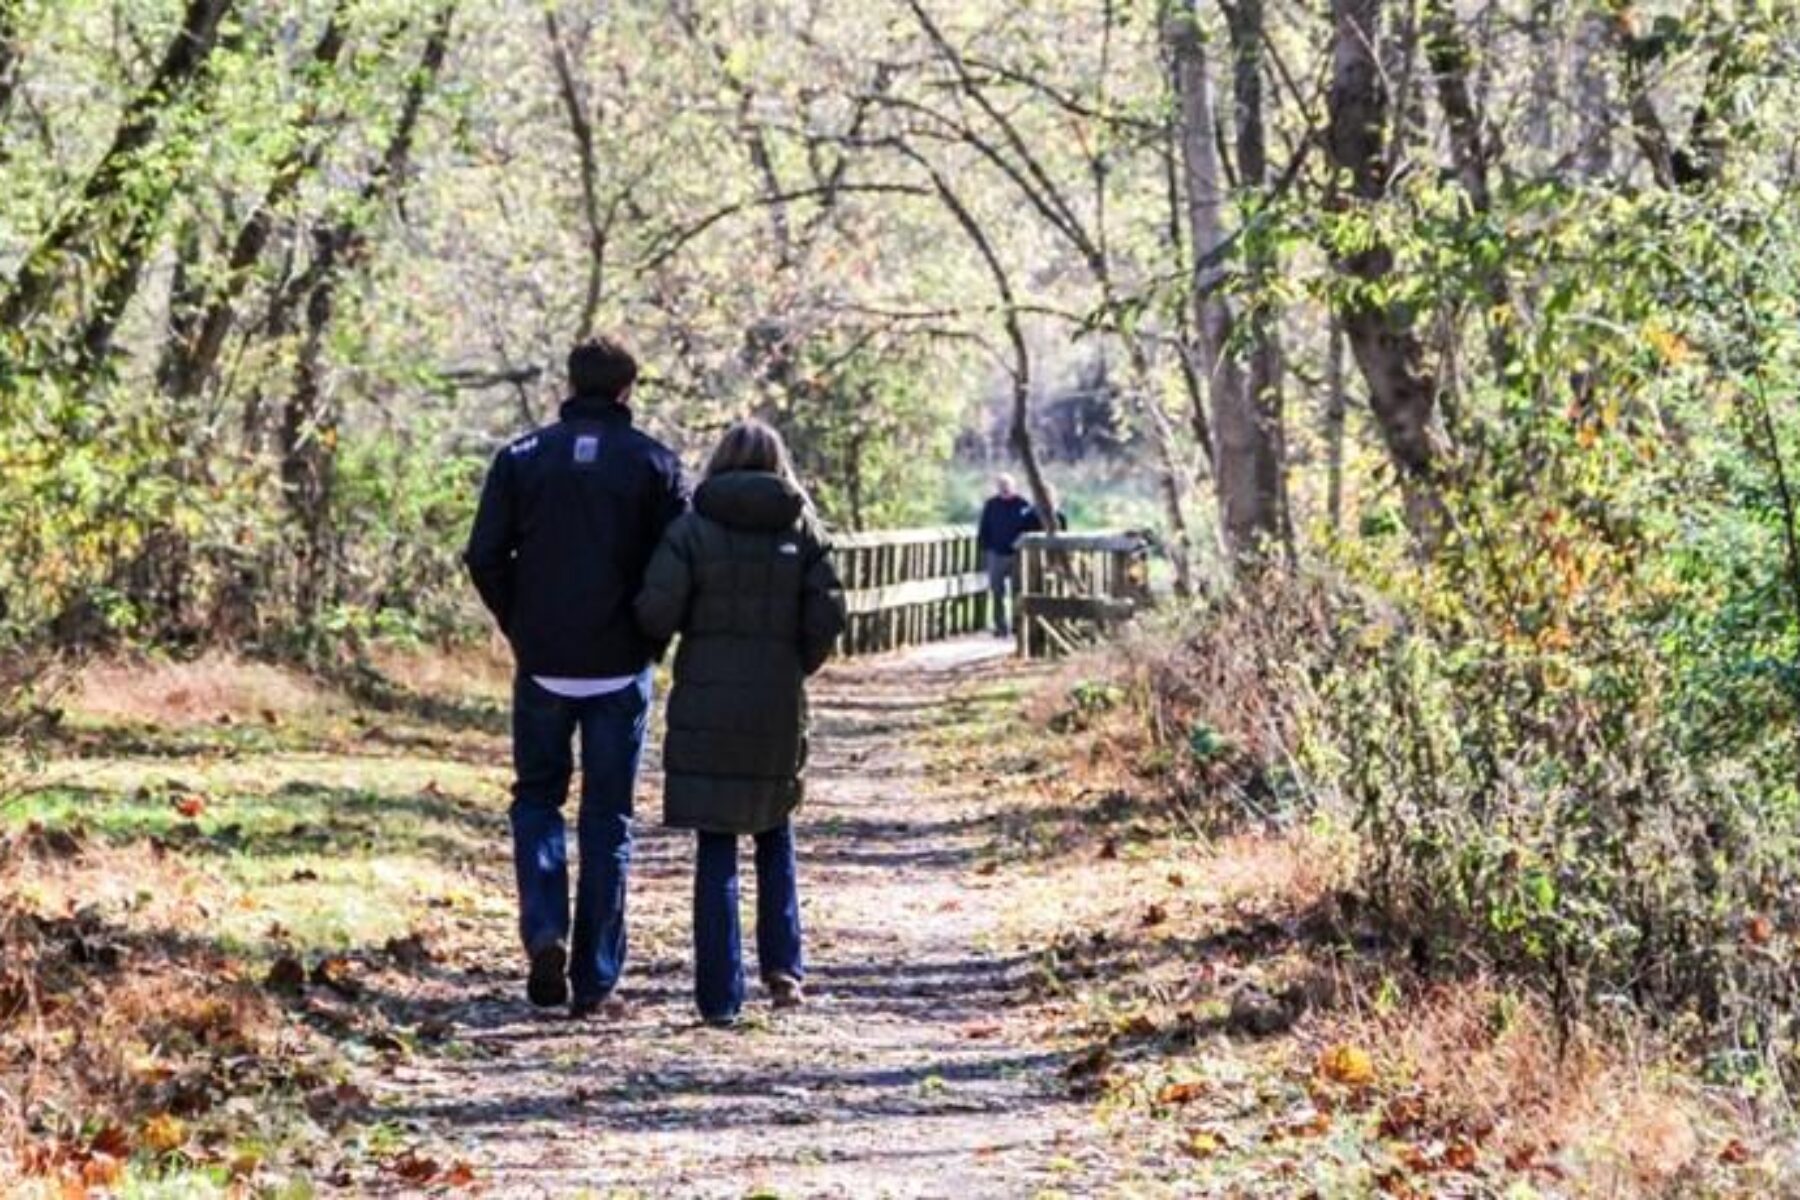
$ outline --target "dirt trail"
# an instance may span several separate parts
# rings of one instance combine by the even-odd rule
[[[1007,682],[1005,644],[958,642],[832,668],[814,687],[816,734],[808,804],[798,823],[811,1002],[803,1012],[774,1014],[756,991],[747,1028],[721,1032],[698,1025],[690,997],[689,934],[690,840],[655,828],[657,778],[648,773],[640,794],[640,833],[631,894],[632,959],[621,991],[630,1009],[617,1023],[580,1023],[534,1014],[521,1002],[510,928],[494,927],[460,955],[463,970],[426,977],[410,1000],[454,1018],[457,1053],[426,1056],[368,1082],[388,1118],[467,1157],[490,1194],[696,1196],[1030,1196],[1051,1188],[1086,1194],[1104,1170],[1091,1113],[1068,1098],[1064,1053],[1034,1042],[1031,1018],[1020,1008],[1031,966],[1027,950],[1000,940],[1009,899],[1003,877],[981,869],[992,813],[979,780],[934,778],[920,741],[959,716],[951,696]],[[481,867],[484,887],[506,887],[504,847],[496,842],[494,861]],[[746,852],[745,903],[752,898]]]

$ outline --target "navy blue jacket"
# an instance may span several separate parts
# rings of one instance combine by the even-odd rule
[[[987,499],[982,512],[978,529],[978,541],[981,550],[1002,554],[1013,554],[1018,540],[1025,533],[1040,531],[1042,526],[1030,503],[1022,496],[1016,494],[1009,499],[997,495]]]
[[[632,610],[648,564],[667,526],[688,509],[688,496],[677,455],[633,426],[629,409],[609,401],[577,396],[563,404],[560,421],[516,440],[498,454],[489,472],[465,555],[474,584],[511,643],[519,669],[525,674],[561,677],[610,677],[636,674],[663,650],[640,634]]]

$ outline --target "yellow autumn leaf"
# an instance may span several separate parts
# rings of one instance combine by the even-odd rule
[[[1319,1063],[1319,1072],[1331,1081],[1353,1086],[1362,1086],[1373,1082],[1375,1075],[1373,1060],[1367,1051],[1347,1043],[1341,1043],[1330,1048],[1322,1054]]]
[[[1667,366],[1678,366],[1692,355],[1691,347],[1680,335],[1663,327],[1659,324],[1652,322],[1645,327],[1645,336]]]
[[[1218,1152],[1223,1147],[1220,1139],[1213,1133],[1204,1130],[1200,1130],[1192,1133],[1186,1148],[1188,1153],[1196,1157],[1208,1157]]]
[[[179,1148],[186,1141],[187,1133],[184,1123],[178,1118],[165,1112],[151,1117],[142,1128],[141,1139],[144,1146],[158,1154],[168,1153]]]

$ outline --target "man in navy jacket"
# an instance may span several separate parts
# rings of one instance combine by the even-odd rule
[[[999,637],[1009,636],[1008,592],[1014,587],[1017,541],[1026,533],[1042,530],[1042,525],[1029,502],[1016,492],[1016,483],[1010,475],[1002,474],[996,479],[996,494],[988,499],[983,508],[978,529],[978,545],[984,556],[991,596],[994,632]]]
[[[639,634],[632,607],[661,534],[689,503],[678,458],[671,450],[633,427],[628,401],[638,370],[634,358],[615,342],[601,338],[575,347],[568,360],[572,396],[561,407],[560,420],[502,448],[489,471],[465,556],[475,586],[512,646],[517,666],[513,704],[514,799],[510,810],[522,937],[530,962],[528,997],[544,1008],[568,1002],[577,1017],[603,1010],[618,982],[626,954],[625,895],[632,844],[632,803],[650,707],[651,663],[661,650]],[[566,840],[562,811],[573,772],[572,741],[580,730],[583,785],[578,822],[579,869],[571,930]]]

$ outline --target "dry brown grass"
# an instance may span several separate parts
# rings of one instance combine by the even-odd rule
[[[377,646],[369,651],[369,662],[382,676],[404,689],[422,695],[462,696],[504,700],[509,696],[513,672],[512,654],[502,639],[495,637],[476,644],[450,649],[389,646]]]
[[[187,662],[145,659],[99,662],[85,668],[70,691],[67,702],[75,712],[98,721],[177,726],[215,721],[223,716],[235,719],[256,719],[271,715],[287,718],[330,706],[333,698],[320,686],[299,672],[214,652]]]
[[[1756,1194],[1742,1177],[1726,1182],[1720,1168],[1743,1167],[1758,1176],[1756,1135],[1747,1115],[1709,1097],[1674,1049],[1636,1028],[1583,1032],[1573,1044],[1559,1048],[1554,1022],[1544,1005],[1481,976],[1430,986],[1379,1012],[1371,1011],[1368,981],[1339,993],[1352,998],[1352,1006],[1329,1014],[1308,1031],[1303,1056],[1334,1044],[1366,1048],[1379,1068],[1385,1132],[1418,1143],[1466,1138],[1513,1169],[1562,1179],[1584,1196],[1683,1196],[1699,1194]]]
[[[97,1164],[113,1170],[140,1145],[146,1123],[163,1118],[166,1130],[203,1117],[233,1085],[269,1076],[282,1052],[285,1023],[273,1001],[205,942],[207,915],[194,872],[144,848],[102,849],[28,833],[0,841],[0,1177],[27,1172],[56,1179],[92,1177]],[[136,907],[127,921],[119,916],[114,888],[95,888],[95,881],[129,881]]]

